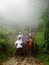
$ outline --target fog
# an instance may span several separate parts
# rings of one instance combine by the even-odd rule
[[[40,20],[40,18],[42,15],[42,14],[45,10],[47,6],[47,2],[49,1],[46,0],[0,0],[0,26],[7,26],[5,25],[10,26],[16,28],[16,27],[19,28],[20,27],[24,27],[24,28],[28,26],[29,28],[29,26],[35,28],[37,27]]]

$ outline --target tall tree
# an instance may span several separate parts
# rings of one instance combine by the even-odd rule
[[[47,8],[47,12],[46,10],[44,18],[45,24],[45,32],[44,30],[45,34],[44,32],[45,38],[46,46],[47,52],[49,49],[49,8]]]

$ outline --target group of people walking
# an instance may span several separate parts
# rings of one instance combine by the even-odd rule
[[[31,53],[32,51],[32,47],[33,43],[31,42],[33,42],[32,38],[32,34],[31,33],[27,33],[24,37],[23,35],[20,31],[17,37],[17,40],[15,42],[16,52],[15,50],[15,55],[21,55],[25,53],[23,52],[26,52]],[[24,51],[24,46],[25,48],[26,51]]]

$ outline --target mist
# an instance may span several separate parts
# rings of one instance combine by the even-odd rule
[[[48,1],[46,0],[0,0],[0,27],[3,26],[8,26],[12,27],[16,29],[16,26],[18,28],[22,28],[29,27],[32,28],[30,27],[36,28],[37,27],[40,20],[40,18],[45,10],[46,10],[47,5]]]

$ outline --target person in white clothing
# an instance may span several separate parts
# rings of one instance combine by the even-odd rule
[[[16,54],[18,55],[22,55],[23,47],[23,43],[21,39],[21,36],[18,36],[18,38],[15,43],[16,49]]]
[[[22,48],[22,43],[23,45],[22,41],[22,39],[21,41],[19,37],[18,40],[15,42],[16,48]]]

